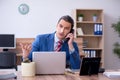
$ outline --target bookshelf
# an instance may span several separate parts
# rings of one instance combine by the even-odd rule
[[[104,30],[103,11],[102,9],[76,9],[75,12],[75,37],[78,38],[83,38],[83,40],[82,47],[83,45],[82,51],[85,55],[85,57],[101,57],[101,67],[104,68]],[[83,20],[81,21],[79,21],[79,15],[82,14],[83,14]],[[96,17],[95,19],[95,16],[93,20],[93,15],[98,17]]]

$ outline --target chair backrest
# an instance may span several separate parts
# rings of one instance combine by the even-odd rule
[[[16,58],[16,54],[12,52],[6,51],[4,52],[0,52],[0,68],[16,68],[17,71]]]

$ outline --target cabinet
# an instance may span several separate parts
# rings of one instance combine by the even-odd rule
[[[101,57],[101,65],[102,69],[104,66],[104,23],[103,14],[103,10],[101,9],[76,9],[75,12],[75,37],[78,38],[82,38],[83,40],[82,47],[83,45],[82,51],[85,55],[85,57]],[[83,16],[83,20],[81,22],[79,19],[79,15],[82,15]],[[94,18],[93,20],[93,16],[98,16],[97,17],[95,21],[95,17]]]

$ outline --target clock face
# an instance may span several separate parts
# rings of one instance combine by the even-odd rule
[[[21,4],[18,8],[19,12],[24,15],[28,13],[29,11],[29,6],[26,4]]]

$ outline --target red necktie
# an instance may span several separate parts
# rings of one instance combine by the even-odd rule
[[[62,47],[62,43],[63,43],[61,40],[57,42],[57,46],[55,47],[55,51],[60,51],[61,47]]]

